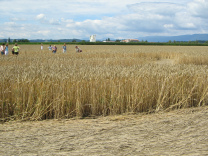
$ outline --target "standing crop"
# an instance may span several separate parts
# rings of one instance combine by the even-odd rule
[[[49,50],[40,51],[38,45],[22,45],[19,57],[9,55],[8,57],[1,57],[0,76],[0,116],[1,120],[13,119],[36,120],[59,118],[81,117],[99,115],[108,115],[128,113],[149,112],[154,112],[162,110],[168,110],[206,105],[208,101],[208,69],[207,65],[208,55],[208,51],[206,47],[182,47],[160,46],[82,46],[83,53],[76,54],[74,50],[74,46],[68,46],[68,51],[64,54],[59,50],[54,56]]]

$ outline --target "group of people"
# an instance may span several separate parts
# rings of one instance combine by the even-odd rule
[[[8,55],[9,53],[9,47],[8,49],[9,44],[7,43],[5,46],[4,42],[0,47],[1,56],[2,55]],[[14,55],[18,55],[19,53],[20,48],[17,44],[16,42],[15,45],[12,49],[12,54]]]
[[[0,47],[1,56],[2,55],[8,55],[9,53],[9,47],[8,49],[9,44],[7,43],[8,44],[3,43]],[[12,54],[14,55],[18,55],[19,53],[20,48],[17,44],[16,42],[15,45],[12,49]],[[57,51],[57,47],[56,45],[52,46],[50,44],[48,48],[51,52],[52,50],[52,53],[56,53]],[[65,42],[64,45],[62,47],[63,53],[66,53],[67,50]],[[77,53],[82,52],[82,50],[77,46],[75,46],[75,49]],[[41,50],[43,50],[43,44],[41,44]]]
[[[51,53],[56,53],[57,52],[57,48],[55,44],[52,48],[52,46],[50,44],[48,48],[50,52],[51,51],[53,52]],[[41,50],[42,50],[42,49],[41,48]]]
[[[8,44],[5,45],[4,42],[0,47],[1,55],[8,55]]]
[[[52,46],[50,44],[48,48],[50,52],[51,51],[53,52],[51,53],[56,53],[57,51],[57,46],[56,45]],[[63,53],[66,53],[67,50],[66,45],[64,42],[64,46],[63,44],[62,49]],[[77,52],[82,52],[82,50],[77,46],[75,46],[76,53]],[[43,48],[41,44],[41,46],[41,51]]]

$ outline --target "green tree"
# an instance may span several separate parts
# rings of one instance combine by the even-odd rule
[[[82,45],[85,45],[86,43],[85,39],[84,41],[83,39],[81,42]]]
[[[106,41],[110,41],[110,38],[109,38],[107,39],[106,40]]]
[[[197,40],[194,42],[197,44],[200,42]]]
[[[27,39],[21,39],[17,41],[20,42],[26,43],[31,42]]]

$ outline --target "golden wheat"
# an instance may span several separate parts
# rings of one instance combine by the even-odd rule
[[[74,46],[68,45],[67,53],[63,54],[59,45],[57,54],[53,54],[47,50],[47,45],[43,51],[40,50],[40,46],[34,45],[21,45],[20,55],[18,57],[10,55],[0,57],[1,64],[0,69],[0,116],[1,120],[10,119],[39,120],[43,119],[79,117],[99,115],[104,115],[119,114],[131,112],[151,112],[197,106],[207,105],[208,101],[208,68],[207,64],[208,58],[208,47],[202,47],[147,46],[82,46],[83,53],[75,53]]]

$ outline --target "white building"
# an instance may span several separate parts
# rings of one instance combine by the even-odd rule
[[[139,42],[139,40],[137,39],[127,39],[125,40],[120,41],[123,42],[127,42],[125,43],[134,42]]]
[[[91,35],[90,38],[90,42],[96,42],[96,35]]]
[[[112,42],[116,42],[114,41],[102,41],[105,42],[109,42],[107,43]]]

